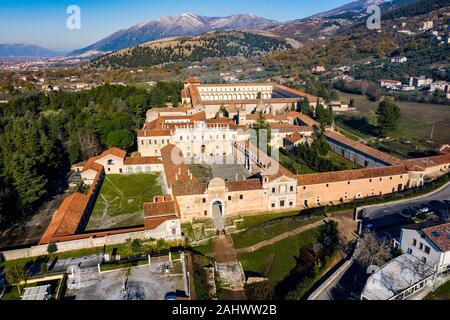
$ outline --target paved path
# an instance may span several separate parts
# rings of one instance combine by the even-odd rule
[[[289,237],[291,237],[312,229],[313,229],[322,225],[328,221],[333,220],[331,219],[323,219],[314,223],[302,226],[298,228],[288,232],[283,233],[271,239],[260,242],[252,246],[244,248],[238,249],[235,251],[238,253],[248,253],[253,252],[266,246],[271,245],[275,243],[283,240]]]

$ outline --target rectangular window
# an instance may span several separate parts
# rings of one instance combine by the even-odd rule
[[[293,201],[289,201],[289,206],[293,206]]]
[[[243,200],[243,195],[240,195],[239,198],[241,200]]]
[[[413,246],[416,246],[417,244],[417,240],[415,239],[413,239]]]
[[[290,186],[290,192],[293,192],[294,190],[294,186]]]
[[[231,201],[232,197],[230,196],[228,196],[228,201]]]
[[[430,247],[427,246],[426,245],[424,250],[426,254],[430,254]]]
[[[407,251],[408,254],[412,254],[412,249],[410,248],[408,248]]]
[[[427,258],[426,257],[422,257],[421,260],[424,264],[425,263],[427,262]]]
[[[274,208],[275,208],[276,204],[273,202],[272,204],[271,202],[271,207]]]
[[[275,194],[276,193],[276,189],[274,186],[272,189],[272,194]]]
[[[280,200],[280,207],[284,207],[285,205],[285,200]]]
[[[421,250],[423,250],[423,243],[420,243],[419,248]]]
[[[206,203],[206,198],[202,198],[202,203]]]

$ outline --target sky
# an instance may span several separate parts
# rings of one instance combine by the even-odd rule
[[[26,43],[39,45],[54,50],[71,50],[87,46],[121,29],[143,22],[166,16],[171,16],[187,12],[208,16],[225,16],[240,13],[252,13],[264,18],[285,21],[302,18],[343,5],[353,0],[198,0],[56,0],[0,0],[0,43]],[[81,29],[69,30],[66,26],[66,22],[70,15],[66,11],[69,5],[77,5],[81,11]]]

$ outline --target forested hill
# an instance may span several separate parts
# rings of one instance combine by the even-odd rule
[[[98,154],[109,147],[118,147],[131,152],[135,149],[135,132],[141,128],[145,119],[145,112],[151,107],[165,106],[167,100],[175,104],[181,100],[180,93],[183,84],[175,81],[157,83],[150,92],[130,86],[118,86],[106,85],[87,91],[73,93],[53,92],[46,95],[38,93],[12,98],[7,104],[3,104],[0,109],[0,225],[10,222],[17,222],[22,213],[30,212],[40,201],[43,197],[52,192],[54,184],[63,182],[65,175],[70,169],[70,164],[85,160]]]
[[[247,32],[229,31],[218,31],[204,34],[200,36],[157,41],[146,44],[129,49],[119,51],[92,61],[91,65],[94,67],[104,68],[137,67],[150,67],[165,64],[179,62],[199,62],[207,58],[233,57],[238,56],[249,57],[268,53],[291,48],[291,44],[280,38],[276,38]]]

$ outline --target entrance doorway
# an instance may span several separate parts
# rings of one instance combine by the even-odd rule
[[[216,200],[211,203],[211,209],[213,221],[215,226],[216,230],[222,231],[223,230],[225,226],[224,221],[224,208],[225,210],[224,203],[220,200]]]

